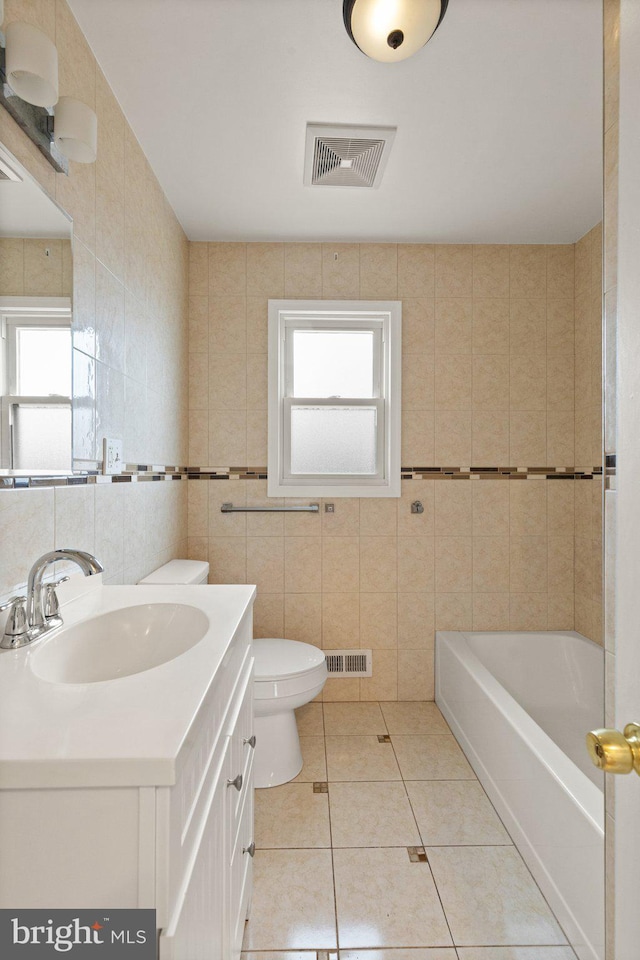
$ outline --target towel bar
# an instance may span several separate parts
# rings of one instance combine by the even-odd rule
[[[315,503],[309,505],[293,506],[234,506],[231,502],[226,502],[221,505],[221,512],[225,513],[240,512],[302,512],[319,513],[319,504]]]

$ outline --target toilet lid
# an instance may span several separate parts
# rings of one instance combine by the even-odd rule
[[[256,639],[253,644],[253,649],[255,660],[255,680],[276,680],[284,677],[302,674],[316,668],[325,661],[325,656],[322,650],[310,644],[281,638]]]

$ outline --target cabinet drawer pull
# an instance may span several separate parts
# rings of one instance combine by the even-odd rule
[[[249,738],[244,738],[243,740],[243,744],[248,745],[246,744],[250,745],[253,749],[255,749],[256,743],[256,735],[254,734]]]
[[[243,849],[243,854],[247,853],[253,858],[255,854],[255,842],[251,842],[251,843],[248,847],[244,848]]]
[[[227,786],[233,786],[239,791],[241,791],[243,782],[243,778],[242,774],[238,774],[235,778],[231,779],[227,779]]]

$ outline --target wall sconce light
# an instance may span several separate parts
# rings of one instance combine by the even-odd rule
[[[372,59],[383,62],[396,62],[410,57],[429,41],[442,21],[447,10],[448,0],[344,0],[343,7],[344,24],[351,39],[361,51]]]
[[[0,105],[4,106],[55,169],[68,174],[68,160],[84,163],[95,162],[97,154],[97,116],[91,108],[79,100],[69,97],[58,98],[58,58],[56,46],[45,33],[30,24],[14,20],[7,25],[5,35],[0,34]],[[3,0],[0,0],[0,25],[3,17]]]
[[[54,141],[58,148],[68,159],[82,163],[94,163],[97,155],[97,117],[95,112],[83,102],[70,97],[60,97],[55,107],[53,129]]]
[[[58,56],[56,46],[48,36],[33,25],[19,21],[13,21],[6,26],[6,79],[13,91],[22,99],[31,104],[42,107],[51,107],[58,101]]]

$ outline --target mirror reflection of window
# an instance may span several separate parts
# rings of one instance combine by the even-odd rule
[[[71,317],[61,306],[61,315],[44,315],[33,317],[5,317],[5,380],[8,390],[2,397],[0,410],[3,466],[16,471],[41,470],[68,470],[71,459]]]
[[[3,468],[25,472],[31,471],[68,470],[71,460],[71,312],[67,298],[42,298],[14,297],[9,305],[5,304],[3,318],[3,393],[0,403],[0,452]]]
[[[15,404],[12,427],[12,454],[13,470],[64,470],[70,462],[71,448],[70,438],[71,422],[71,411],[70,404],[48,405],[30,404]]]
[[[0,163],[11,175],[0,179],[0,467],[3,472],[70,473],[72,468],[71,425],[72,362],[71,315],[72,262],[70,221],[12,156],[0,144]]]
[[[53,396],[68,396],[71,379],[71,334],[69,325],[48,327],[39,324],[20,326],[16,328],[16,343],[17,393],[22,394],[39,394]]]

